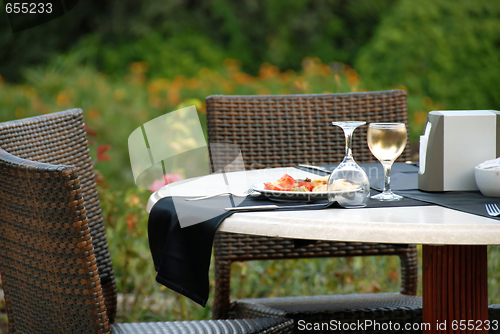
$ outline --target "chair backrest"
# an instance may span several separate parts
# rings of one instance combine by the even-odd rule
[[[359,163],[378,162],[367,146],[366,133],[369,122],[394,122],[405,123],[408,128],[406,92],[401,90],[376,92],[306,95],[254,96],[211,96],[206,99],[207,115],[208,139],[210,143],[222,143],[239,145],[246,169],[295,166],[299,164],[309,164],[320,165],[340,163],[345,155],[345,138],[342,129],[332,125],[331,121],[351,120],[366,121],[367,125],[360,127],[354,132],[352,146],[354,159]],[[216,280],[212,318],[217,319],[224,318],[230,315],[230,283],[232,262],[252,260],[387,255],[398,255],[401,260],[402,275],[401,293],[405,294],[416,295],[418,280],[417,250],[415,246],[355,243],[320,242],[296,250],[291,240],[282,238],[266,237],[219,232],[214,241],[215,272]],[[234,151],[220,149],[211,152],[211,162],[214,170],[224,167],[234,159]],[[399,160],[407,160],[411,157],[408,143]]]
[[[0,185],[0,206],[1,252],[0,267],[9,317],[9,326],[13,326],[12,332],[57,332],[57,326],[78,326],[92,332],[106,332],[107,324],[113,322],[116,311],[116,290],[114,276],[86,137],[86,133],[81,110],[77,109],[22,120],[0,123]],[[43,324],[49,327],[37,329]]]
[[[348,120],[367,121],[367,125],[360,127],[354,132],[352,146],[354,159],[358,162],[378,162],[367,146],[366,133],[369,122],[394,122],[405,123],[408,127],[406,92],[401,90],[388,91],[353,93],[302,95],[251,96],[225,96],[221,95],[211,96],[206,99],[208,136],[209,142],[229,143],[239,145],[247,169],[293,166],[299,164],[314,164],[319,165],[340,163],[345,155],[345,139],[342,129],[331,124],[332,121]],[[399,159],[402,161],[410,159],[409,144]],[[218,157],[218,161],[224,161],[224,157]]]

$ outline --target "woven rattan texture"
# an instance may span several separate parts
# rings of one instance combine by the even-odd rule
[[[102,217],[86,135],[85,126],[80,108],[64,112],[55,113],[37,117],[3,123],[0,124],[0,148],[14,155],[28,160],[59,165],[77,166],[80,177],[80,183],[85,210],[94,244],[94,249],[109,318],[112,323],[116,312],[116,290],[113,271]]]
[[[80,334],[123,333],[195,333],[199,334],[220,333],[291,333],[293,321],[281,318],[217,321],[129,324],[110,325],[108,314],[116,312],[116,296],[115,283],[90,162],[81,111],[73,110],[30,119],[0,124],[0,146],[9,150],[13,155],[0,148],[0,266],[10,333],[76,333]],[[104,261],[103,271],[108,278],[104,287],[98,260]],[[24,159],[13,154],[17,154],[30,158]],[[95,257],[97,248],[101,258]]]
[[[345,155],[345,138],[341,129],[332,125],[331,121],[348,120],[360,120],[368,122],[401,122],[408,125],[406,95],[405,91],[396,90],[392,91],[336,94],[263,96],[211,96],[206,99],[207,113],[208,139],[210,143],[222,143],[239,145],[247,169],[292,166],[300,164],[338,164]],[[418,279],[417,249],[413,246],[381,245],[354,243],[321,242],[301,249],[294,249],[290,239],[239,235],[228,233],[218,233],[214,242],[216,283],[212,319],[227,318],[230,302],[230,271],[232,262],[262,259],[276,259],[378,255],[399,255],[401,259],[402,275],[401,294],[416,295]],[[353,138],[353,155],[357,162],[376,162],[366,143],[366,135],[367,125],[356,129]],[[234,160],[234,148],[225,149],[211,150],[212,166],[216,169],[223,167]],[[399,160],[406,160],[410,158],[408,145]]]
[[[274,238],[231,233],[217,233],[214,240],[215,275],[216,281],[212,318],[227,318],[230,306],[230,289],[231,263],[241,261],[287,259],[334,257],[377,256],[396,255],[400,257],[401,263],[401,293],[407,295],[416,295],[418,284],[418,254],[415,245],[335,242],[319,241],[301,248],[294,248],[293,240],[282,238]]]
[[[263,96],[211,96],[206,99],[208,136],[209,142],[229,143],[239,145],[247,169],[294,166],[298,164],[312,164],[319,165],[340,163],[345,154],[345,139],[342,129],[331,124],[332,121],[350,120],[366,121],[367,125],[358,128],[354,133],[352,146],[354,159],[359,162],[377,162],[369,150],[366,135],[368,123],[377,122],[396,122],[405,123],[408,127],[406,92],[401,90],[391,91],[335,94]],[[409,144],[398,160],[403,161],[410,159]],[[224,164],[231,158],[217,155],[213,160]],[[222,166],[214,165],[216,169]]]
[[[9,333],[109,333],[109,323],[103,296],[87,218],[77,168],[31,162],[12,155],[0,149],[0,268],[9,322]]]
[[[141,323],[119,324],[113,326],[111,333],[116,334],[133,334],[144,333],[167,334],[198,334],[207,333],[228,334],[232,333],[237,334],[255,334],[260,333],[264,334],[287,333],[292,333],[293,327],[293,321],[289,320],[267,318],[269,319],[247,319],[231,320],[209,321],[189,321],[161,323]]]
[[[180,333],[213,334],[291,333],[294,321],[278,318],[218,321],[116,324],[110,327],[94,254],[94,249],[84,206],[77,168],[33,162],[16,157],[0,149],[0,235],[0,267],[9,322],[9,333],[110,333],[140,333]]]
[[[360,329],[353,327],[344,333],[366,333],[385,333],[389,332],[406,333],[414,333],[423,332],[419,330],[411,330],[413,326],[417,326],[422,323],[422,298],[415,296],[407,296],[395,293],[381,293],[377,294],[359,294],[328,296],[298,297],[255,299],[251,300],[237,300],[232,311],[233,316],[249,318],[272,314],[276,316],[283,316],[294,319],[296,332],[304,333],[301,323],[324,323],[332,324],[332,319],[344,323],[358,323],[366,324],[370,321],[376,322],[380,325],[391,323],[394,329],[397,323],[402,330],[390,331],[381,326],[378,330],[373,327]],[[339,329],[328,332],[331,333],[341,333]],[[410,330],[404,330],[407,323]],[[315,331],[316,334],[322,331]]]

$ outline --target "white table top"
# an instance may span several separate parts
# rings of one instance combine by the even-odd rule
[[[303,239],[342,241],[351,242],[363,242],[421,244],[486,245],[500,244],[500,221],[454,210],[439,206],[418,206],[411,207],[364,208],[360,209],[337,209],[302,211],[269,211],[236,213],[226,219],[219,227],[219,231],[237,233]],[[202,196],[224,191],[225,183],[220,174],[172,183],[155,192],[150,198],[147,207],[148,213],[159,198],[169,196]],[[293,168],[280,168],[231,173],[226,174],[232,192],[243,192],[255,183],[276,180],[286,173],[295,178],[311,177],[310,173]]]

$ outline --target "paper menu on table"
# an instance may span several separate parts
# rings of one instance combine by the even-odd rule
[[[495,116],[488,112],[478,112],[475,113],[473,118],[452,112],[448,112],[448,115],[453,115],[458,117],[446,117],[444,124],[444,161],[445,165],[444,172],[444,188],[451,190],[460,190],[464,189],[477,190],[474,174],[474,167],[484,161],[495,157],[496,151],[495,143],[496,139],[496,131]]]

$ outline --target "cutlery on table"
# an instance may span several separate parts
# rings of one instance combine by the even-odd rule
[[[254,189],[251,188],[242,193],[238,194],[227,192],[221,193],[195,198],[186,199],[186,201],[195,201],[200,200],[207,199],[223,195],[232,195],[236,197],[246,197],[256,192]]]
[[[332,171],[329,170],[325,168],[316,166],[300,164],[295,168],[301,167],[303,168],[310,169],[320,171],[330,174]]]
[[[305,204],[301,205],[285,206],[271,205],[249,206],[225,208],[226,211],[234,211],[253,210],[263,210],[284,209],[291,209],[295,208],[312,207],[319,207],[323,206],[325,207],[329,205],[331,203],[320,203],[316,204]]]
[[[223,210],[230,211],[241,211],[266,210],[285,209],[289,209],[317,207],[322,208],[322,207],[326,208],[332,205],[332,203],[316,203],[314,204],[290,205],[279,206],[277,205],[265,205],[243,206],[239,206],[232,208],[226,208]],[[361,205],[342,206],[343,208],[348,209],[358,209],[366,207],[366,204],[359,204]]]
[[[495,204],[485,204],[486,210],[488,214],[488,215],[493,216],[500,216],[500,211],[499,207]]]

